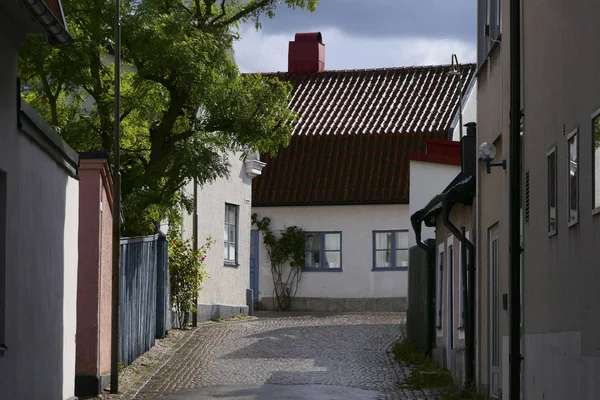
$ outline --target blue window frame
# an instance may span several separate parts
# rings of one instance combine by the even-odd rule
[[[407,270],[409,258],[408,235],[408,230],[395,230],[393,231],[373,231],[373,270]]]
[[[342,236],[341,232],[306,232],[307,238],[305,252],[305,270],[316,271],[342,271]]]
[[[237,266],[238,264],[237,247],[238,239],[238,216],[239,206],[225,203],[224,242],[224,261],[225,265],[230,265]]]

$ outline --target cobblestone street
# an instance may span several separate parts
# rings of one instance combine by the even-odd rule
[[[398,382],[402,382],[407,371],[395,362],[389,350],[391,345],[401,337],[406,314],[398,313],[297,314],[263,313],[257,319],[205,324],[196,329],[170,359],[135,395],[136,399],[189,400],[214,399],[434,399],[434,395],[399,388]]]

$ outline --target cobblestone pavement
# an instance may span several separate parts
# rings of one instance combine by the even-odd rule
[[[399,388],[398,383],[404,380],[409,371],[394,361],[389,347],[401,337],[405,321],[405,313],[296,314],[264,313],[258,319],[206,324],[193,331],[190,336],[156,374],[137,392],[136,399],[148,398],[181,400],[212,399],[352,399],[435,399],[435,394]]]

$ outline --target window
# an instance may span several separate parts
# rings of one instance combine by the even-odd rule
[[[578,220],[578,151],[577,128],[567,136],[569,157],[568,184],[568,188],[569,198],[568,202],[569,206],[568,221],[569,226],[576,224]]]
[[[6,188],[6,174],[0,169],[0,355],[6,348],[5,334],[6,320],[6,240],[7,236],[6,213],[6,203],[7,199]]]
[[[237,253],[238,231],[238,214],[239,206],[230,204],[226,204],[225,207],[224,241],[224,258],[225,264],[232,265],[237,265],[238,263]]]
[[[465,314],[463,293],[466,278],[463,269],[463,254],[466,261],[466,267],[468,270],[469,257],[468,249],[463,242],[459,247],[459,255],[458,259],[459,267],[459,297],[458,301],[459,309],[459,329],[464,329],[464,318]],[[468,231],[464,233],[466,240],[469,240],[469,233]]]
[[[492,47],[493,43],[499,41],[502,33],[502,0],[478,0],[478,65],[482,65]]]
[[[556,154],[556,147],[555,147],[547,153],[548,182],[547,189],[548,187],[548,231],[549,235],[555,234],[557,229],[557,209],[556,205],[557,201],[557,191],[556,168],[557,170],[556,161],[557,161]]]
[[[600,109],[592,115],[592,140],[593,144],[592,148],[593,168],[593,206],[594,210],[600,211]]]
[[[373,266],[374,270],[391,269],[407,269],[409,253],[408,244],[408,230],[399,230],[397,231],[373,231],[373,247],[374,255]]]
[[[341,270],[342,266],[341,243],[341,232],[306,232],[307,238],[305,253],[305,268],[312,270]]]
[[[441,244],[440,246],[438,262],[439,265],[437,273],[437,284],[436,309],[436,329],[442,329],[442,325],[443,293],[443,275],[444,257],[445,253],[443,249],[444,249],[444,244]]]

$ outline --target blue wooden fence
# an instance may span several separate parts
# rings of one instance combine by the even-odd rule
[[[123,238],[121,242],[120,297],[120,359],[124,366],[128,365],[154,345],[155,339],[164,337],[170,328],[168,262],[168,244],[164,234],[158,234],[146,237]]]

